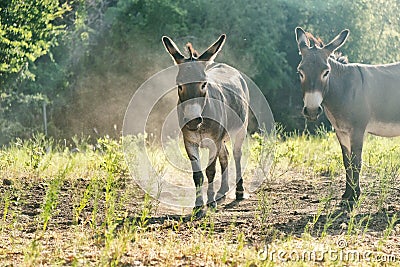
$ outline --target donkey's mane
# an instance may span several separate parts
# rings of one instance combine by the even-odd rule
[[[349,63],[348,58],[347,56],[342,55],[342,53],[340,52],[335,51],[335,52],[330,55],[330,57],[338,62],[343,64],[347,64]]]
[[[324,45],[323,41],[318,37],[316,37],[309,32],[306,32],[306,36],[308,39],[310,43],[309,45],[312,47],[313,46],[317,47],[322,48]]]
[[[308,44],[312,47],[313,46],[321,48],[323,48],[325,44],[323,42],[321,38],[315,36],[308,32],[306,32],[306,36],[308,39],[310,43]],[[349,62],[347,56],[342,55],[342,53],[336,51],[330,55],[330,57],[340,63],[344,64],[348,64]]]
[[[192,59],[193,57],[197,58],[199,55],[199,53],[195,50],[190,42],[186,44],[186,47],[189,53],[190,58]]]

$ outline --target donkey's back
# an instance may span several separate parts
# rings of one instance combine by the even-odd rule
[[[227,124],[228,130],[234,130],[243,127],[247,127],[248,113],[249,92],[246,81],[239,71],[225,64],[218,63],[211,65],[207,71],[207,76],[210,83],[209,91],[208,92],[210,97],[219,101],[223,104],[228,119]]]

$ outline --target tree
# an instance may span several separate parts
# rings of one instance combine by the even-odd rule
[[[0,122],[1,130],[0,141],[7,140],[17,133],[21,133],[25,127],[23,126],[24,122],[29,116],[21,120],[18,118],[21,105],[25,105],[29,115],[36,113],[28,111],[34,103],[45,101],[45,98],[40,91],[29,92],[24,88],[19,86],[21,81],[28,78],[34,80],[36,76],[30,72],[30,67],[36,60],[49,52],[51,47],[54,47],[57,43],[56,37],[64,31],[64,25],[61,20],[64,13],[68,11],[69,7],[67,3],[62,4],[57,0],[22,1],[16,0],[4,0],[0,2],[0,98],[1,102],[0,109]]]
[[[33,62],[39,57],[48,53],[50,47],[54,46],[56,41],[56,36],[63,31],[64,26],[59,24],[57,20],[69,9],[67,4],[60,5],[59,0],[22,1],[16,0],[3,0],[0,4],[0,78],[2,82],[6,81],[9,75],[17,73],[30,77],[29,70],[29,62]],[[3,92],[5,88],[1,88]]]
[[[75,134],[119,135],[125,109],[132,94],[151,75],[172,64],[161,43],[161,35],[170,35],[182,50],[186,42],[192,42],[196,49],[203,50],[222,33],[228,34],[227,42],[217,59],[242,71],[253,79],[268,99],[276,120],[280,122],[289,130],[304,128],[304,119],[301,115],[302,99],[296,68],[300,60],[294,34],[295,27],[300,26],[328,42],[342,30],[348,28],[351,32],[348,42],[341,49],[351,62],[386,63],[400,60],[399,45],[400,41],[399,2],[395,0],[358,0],[350,1],[280,0],[228,1],[194,0],[45,0],[33,1],[3,0],[0,4],[0,144],[14,137],[27,137],[33,132],[42,129],[42,103],[47,102],[49,110],[50,133],[57,138],[67,138]]]

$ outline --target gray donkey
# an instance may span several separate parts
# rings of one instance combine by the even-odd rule
[[[221,35],[218,40],[200,55],[195,51],[189,42],[186,46],[189,53],[188,59],[184,57],[175,44],[169,37],[164,36],[162,40],[166,49],[178,66],[178,73],[176,78],[177,90],[179,99],[177,106],[178,118],[184,141],[185,148],[191,163],[193,174],[193,179],[196,187],[195,214],[199,214],[203,207],[202,187],[204,179],[200,164],[199,148],[204,147],[209,149],[209,161],[205,171],[208,180],[207,201],[209,207],[216,208],[216,201],[224,198],[229,189],[228,180],[228,152],[225,142],[230,138],[233,142],[233,153],[236,170],[236,200],[243,199],[244,190],[241,166],[242,144],[246,135],[248,122],[248,112],[249,94],[247,85],[244,79],[238,71],[224,64],[213,63],[213,60],[221,49],[226,39],[226,35]],[[221,186],[216,196],[213,187],[213,183],[216,171],[216,163],[218,157],[222,175]]]
[[[335,129],[337,137],[341,146],[344,165],[346,172],[346,190],[341,199],[347,200],[352,206],[359,197],[361,192],[359,182],[359,177],[361,168],[363,143],[366,133],[387,137],[400,136],[400,63],[381,65],[368,65],[356,63],[344,65],[330,56],[334,51],[343,45],[349,34],[348,30],[343,31],[329,43],[326,45],[299,27],[296,30],[296,38],[302,59],[298,67],[304,103],[303,114],[308,120],[315,121],[324,110],[327,117]],[[314,45],[310,46],[310,40]]]

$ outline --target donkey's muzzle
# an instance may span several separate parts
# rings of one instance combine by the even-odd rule
[[[303,107],[303,109],[302,113],[305,118],[310,121],[316,121],[318,118],[323,112],[323,108],[320,106],[316,107],[318,108],[311,108]]]
[[[203,118],[202,117],[198,117],[190,120],[185,118],[184,121],[185,123],[185,127],[192,131],[198,130],[198,129],[203,122]]]

